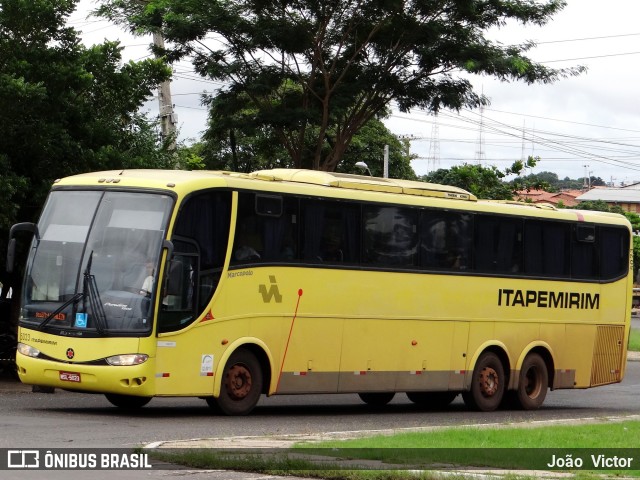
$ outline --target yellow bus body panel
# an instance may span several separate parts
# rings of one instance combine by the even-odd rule
[[[551,353],[555,388],[583,388],[622,380],[629,334],[632,276],[609,283],[557,281],[526,278],[367,270],[273,265],[228,268],[230,250],[215,296],[197,319],[183,330],[137,338],[75,338],[50,335],[20,328],[20,341],[39,349],[53,361],[17,356],[21,379],[27,383],[90,391],[136,395],[214,396],[220,392],[222,368],[237,347],[255,348],[264,353],[264,369],[268,371],[267,394],[396,391],[460,391],[468,388],[477,357],[488,348],[502,351],[507,359],[511,388],[517,387],[517,373],[528,352],[538,347]],[[119,171],[83,175],[61,180],[58,186],[96,185],[119,179],[113,188],[151,188],[174,192],[178,204],[193,191],[218,187],[388,203],[539,218],[604,223],[629,227],[624,217],[591,212],[559,211],[482,201],[453,189],[432,193],[410,183],[367,187],[367,181],[334,183],[322,171],[307,175],[300,184],[280,172],[252,176],[214,172],[177,172]],[[133,367],[111,367],[81,363],[125,353],[148,353],[147,363]],[[68,347],[77,355],[68,369],[80,374],[80,384],[60,380]]]

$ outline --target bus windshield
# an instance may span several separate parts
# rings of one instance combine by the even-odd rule
[[[167,195],[145,193],[59,190],[51,193],[38,226],[42,238],[34,240],[26,272],[20,323],[31,328],[65,329],[71,334],[81,335],[100,334],[111,331],[137,333],[149,332],[152,321],[152,307],[157,289],[157,277],[162,245],[173,200]]]

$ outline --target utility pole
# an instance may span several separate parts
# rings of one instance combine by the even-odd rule
[[[383,178],[388,178],[389,176],[389,146],[387,143],[384,147],[383,169]]]
[[[160,84],[159,89],[159,114],[161,125],[161,134],[163,139],[172,138],[171,144],[169,147],[170,150],[175,150],[176,142],[175,144],[177,117],[173,110],[173,105],[171,96],[170,81],[165,81]],[[164,50],[164,40],[161,33],[157,32],[153,32],[153,42],[155,47]]]

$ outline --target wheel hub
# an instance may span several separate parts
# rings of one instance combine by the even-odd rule
[[[497,372],[493,368],[487,367],[480,372],[480,388],[483,395],[487,397],[490,397],[496,394],[500,386],[499,382],[499,378]]]
[[[531,398],[536,398],[540,394],[541,388],[541,384],[538,373],[535,368],[531,368],[526,372],[525,379],[525,391],[527,395]]]
[[[241,365],[236,365],[229,369],[227,380],[227,388],[230,396],[235,399],[243,399],[250,393],[252,386],[251,372],[245,367]]]

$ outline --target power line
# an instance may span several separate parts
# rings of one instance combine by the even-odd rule
[[[553,40],[540,42],[536,42],[535,41],[536,45],[548,44],[561,43],[572,42],[587,41],[596,40],[617,38],[633,36],[640,36],[640,33],[629,33],[627,34],[621,34],[600,36],[569,39]]]

